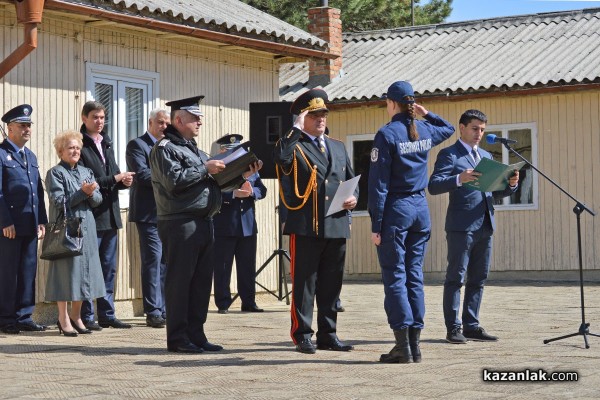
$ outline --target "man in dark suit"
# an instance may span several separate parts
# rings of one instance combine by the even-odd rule
[[[38,241],[44,237],[45,231],[44,224],[48,222],[45,208],[44,195],[37,157],[25,146],[31,137],[31,120],[32,106],[24,104],[9,110],[2,118],[2,122],[6,123],[8,134],[0,145],[0,226],[2,230],[0,237],[0,255],[2,259],[0,270],[0,330],[7,334],[17,334],[21,331],[43,331],[47,328],[32,321],[32,315],[35,304],[35,280],[37,268],[37,251]]]
[[[328,209],[341,182],[353,178],[354,174],[344,144],[325,135],[328,110],[326,106],[327,93],[320,89],[311,89],[297,98],[291,107],[291,112],[298,116],[291,131],[278,142],[274,150],[274,159],[278,166],[278,171],[289,179],[289,188],[284,195],[284,205],[289,208],[283,233],[290,235],[291,269],[293,282],[291,316],[291,336],[298,352],[312,354],[316,351],[311,339],[313,332],[311,328],[315,296],[318,309],[317,348],[325,350],[350,351],[354,346],[343,344],[336,335],[337,314],[336,305],[341,290],[346,250],[346,239],[350,237],[350,228],[348,213],[357,205],[358,189],[343,204],[344,209],[326,217]]]
[[[264,311],[255,304],[255,285],[257,238],[258,231],[255,216],[255,201],[266,197],[267,189],[262,182],[258,173],[247,178],[241,187],[230,192],[222,192],[222,203],[219,213],[214,216],[214,229],[215,241],[214,246],[216,250],[213,254],[214,266],[214,297],[219,313],[223,314],[227,313],[232,300],[231,296],[230,285],[233,261],[235,256],[237,276],[237,286],[241,301],[241,312],[260,312]],[[239,146],[243,136],[238,134],[228,134],[217,140],[218,152],[223,152]]]
[[[158,328],[164,327],[166,314],[164,292],[164,286],[166,270],[165,258],[162,249],[162,244],[158,235],[156,203],[154,198],[149,160],[150,152],[155,143],[164,137],[164,130],[170,122],[170,115],[166,110],[156,109],[150,112],[147,132],[143,135],[130,141],[127,146],[126,153],[126,159],[128,170],[136,173],[130,192],[129,211],[129,221],[136,223],[139,238],[142,274],[142,286],[143,304],[147,326]]]
[[[130,187],[133,180],[134,172],[125,172],[121,173],[116,162],[111,139],[104,131],[105,115],[105,107],[100,103],[93,101],[89,101],[84,104],[81,116],[83,123],[80,130],[83,135],[83,146],[79,163],[92,170],[99,186],[103,199],[102,203],[97,207],[93,209],[96,225],[100,259],[106,288],[106,296],[96,300],[98,315],[98,323],[94,322],[94,311],[93,304],[89,301],[83,301],[81,316],[87,329],[94,330],[100,330],[104,327],[123,328],[131,328],[131,324],[126,324],[116,318],[114,302],[114,290],[117,265],[117,251],[118,229],[122,228],[118,195],[118,191]]]
[[[450,193],[445,226],[448,248],[448,266],[444,285],[443,304],[444,317],[447,330],[447,342],[457,344],[466,343],[468,339],[478,341],[496,341],[498,338],[489,334],[480,326],[479,313],[484,286],[489,272],[492,248],[492,235],[495,228],[493,200],[511,195],[516,191],[519,177],[517,170],[511,178],[505,190],[494,192],[482,192],[463,186],[464,183],[475,181],[481,174],[473,170],[482,157],[492,158],[491,154],[479,147],[487,122],[487,117],[479,110],[466,110],[459,120],[460,138],[455,144],[440,151],[428,187],[429,191],[432,195]],[[466,278],[462,320],[459,318],[460,302],[460,290]]]

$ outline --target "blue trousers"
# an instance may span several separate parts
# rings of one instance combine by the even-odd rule
[[[140,222],[136,222],[136,226],[139,234],[141,263],[143,306],[146,316],[166,317],[165,300],[164,296],[165,290],[165,284],[166,266],[165,259],[162,248],[162,243],[158,235],[158,231],[157,224]]]
[[[117,265],[116,262],[118,231],[117,229],[97,231],[97,239],[98,243],[100,260],[106,289],[106,295],[96,299],[98,318],[99,321],[109,321],[115,319],[114,294],[115,278]],[[84,321],[94,321],[94,307],[92,302],[85,300],[82,305],[81,316]]]
[[[377,249],[381,269],[385,295],[384,306],[390,327],[394,330],[399,330],[407,327],[424,328],[425,309],[422,267],[427,243],[430,237],[431,222],[425,193],[423,191],[413,194],[389,195],[384,210],[381,238],[381,242]]]
[[[5,238],[0,231],[0,305],[0,327],[17,323],[29,322],[35,306],[35,282],[37,267],[37,235],[18,236],[14,239]]]
[[[450,330],[463,326],[463,330],[473,330],[479,326],[479,312],[485,283],[489,272],[492,249],[492,237],[493,231],[486,221],[478,231],[465,232],[447,231],[448,253],[448,264],[444,286],[443,301],[443,309],[446,328]],[[461,288],[466,279],[463,309],[461,322],[459,318]]]

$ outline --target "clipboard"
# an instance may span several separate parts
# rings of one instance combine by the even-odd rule
[[[485,192],[503,191],[508,185],[508,181],[516,169],[518,172],[526,163],[522,161],[514,164],[508,165],[486,158],[482,158],[475,168],[474,171],[480,172],[482,175],[475,181],[465,183],[462,185],[472,189]]]

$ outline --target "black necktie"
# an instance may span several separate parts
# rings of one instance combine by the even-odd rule
[[[27,165],[26,155],[25,154],[24,150],[20,150],[19,152],[24,164]]]
[[[326,150],[323,143],[318,136],[316,139],[315,137],[315,143],[321,152],[322,152],[325,156]]]

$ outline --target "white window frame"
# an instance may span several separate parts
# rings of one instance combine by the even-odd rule
[[[143,131],[146,130],[150,111],[159,106],[159,73],[128,68],[92,63],[86,63],[86,101],[95,100],[95,82],[113,86],[115,97],[112,108],[116,112],[112,122],[111,131],[113,135],[112,139],[114,144],[116,161],[121,171],[127,171],[125,152],[128,139],[125,134],[120,135],[119,132],[126,132],[126,122],[124,109],[125,105],[125,87],[131,87],[144,90],[145,98],[143,116]],[[121,210],[129,207],[129,190],[120,190],[119,196]]]
[[[503,124],[486,126],[485,133],[494,132],[500,132],[502,138],[508,138],[508,132],[514,130],[528,129],[531,133],[532,158],[529,160],[533,165],[537,165],[538,154],[537,137],[537,123],[519,123],[517,124]],[[538,183],[538,174],[535,170],[531,169],[533,173],[532,178],[532,187],[533,191],[532,198],[533,202],[530,204],[508,204],[509,197],[503,198],[503,205],[494,205],[494,209],[498,211],[508,210],[512,211],[519,210],[539,210]],[[502,160],[496,160],[509,165],[509,152],[502,144]]]
[[[376,133],[370,133],[368,134],[361,134],[347,135],[346,140],[346,147],[347,147],[350,159],[353,164],[354,156],[354,141],[360,141],[369,140],[373,141]],[[368,210],[359,210],[355,211],[352,211],[352,216],[360,217],[369,216]],[[366,193],[362,194],[362,193],[358,196],[366,195]],[[356,166],[352,165],[354,171]]]

